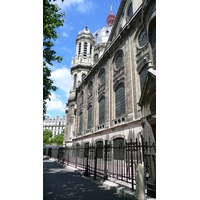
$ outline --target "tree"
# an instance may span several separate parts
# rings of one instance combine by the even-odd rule
[[[52,132],[51,130],[45,129],[47,130],[43,130],[43,145],[46,145],[51,144]]]
[[[52,142],[58,144],[56,145],[62,146],[63,145],[64,135],[64,130],[60,133],[62,134],[56,135],[55,134],[54,138],[52,138]]]
[[[53,61],[59,62],[63,61],[61,56],[57,56],[55,50],[51,49],[54,45],[54,41],[59,37],[56,31],[56,27],[57,28],[64,25],[64,19],[63,17],[65,13],[64,12],[60,12],[61,9],[59,8],[57,4],[53,4],[51,0],[43,0],[43,120],[46,113],[46,101],[47,99],[51,100],[50,95],[51,97],[51,91],[56,91],[57,87],[53,85],[53,81],[50,78],[51,74],[51,70],[48,66],[48,65],[53,66]]]

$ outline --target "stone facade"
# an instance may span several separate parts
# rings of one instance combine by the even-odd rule
[[[116,17],[110,14],[115,20],[113,24],[109,22],[104,28],[97,30],[93,35],[87,27],[78,33],[76,42],[77,46],[76,55],[72,60],[71,71],[72,79],[70,95],[66,107],[66,120],[64,146],[70,146],[78,144],[83,145],[87,143],[94,144],[98,141],[103,141],[104,145],[106,140],[112,144],[114,139],[119,138],[123,138],[124,142],[137,138],[140,140],[140,136],[147,134],[146,138],[150,136],[155,141],[155,135],[153,129],[146,131],[144,124],[149,116],[150,112],[147,112],[145,107],[148,103],[146,97],[148,96],[147,91],[150,86],[154,96],[150,97],[152,104],[155,108],[155,86],[154,82],[155,78],[155,52],[150,42],[154,40],[153,36],[150,36],[154,26],[151,22],[152,19],[155,24],[154,11],[154,1],[130,0],[122,0],[119,7]],[[87,53],[83,56],[85,43],[87,43]],[[98,60],[94,55],[98,53]],[[105,40],[106,30],[108,35]],[[83,72],[85,75],[83,80],[82,76]],[[101,37],[95,34],[101,34]]]

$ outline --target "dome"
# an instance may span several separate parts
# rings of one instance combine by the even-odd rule
[[[95,39],[95,46],[102,43],[107,43],[109,36],[111,32],[111,30],[113,26],[115,20],[115,16],[112,11],[112,5],[111,8],[109,15],[106,20],[106,26],[96,31],[93,35]]]
[[[111,32],[112,26],[106,26],[98,30],[93,34],[95,41],[95,46],[96,46],[101,43],[107,43],[109,36]]]
[[[83,30],[79,31],[78,36],[82,34],[85,34],[92,35],[92,32],[88,29],[87,25]]]

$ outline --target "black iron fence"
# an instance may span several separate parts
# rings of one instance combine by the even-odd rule
[[[91,176],[95,179],[99,177],[105,180],[108,179],[114,179],[123,181],[131,184],[132,189],[135,190],[136,188],[136,164],[144,164],[145,172],[145,180],[146,190],[151,196],[155,196],[156,190],[156,145],[149,140],[150,141],[144,141],[142,137],[139,142],[137,138],[135,141],[124,142],[119,140],[112,145],[106,140],[104,146],[102,141],[102,143],[98,143],[91,145],[78,146],[54,148],[44,148],[43,154],[57,159],[61,162],[75,167],[84,171],[84,176]]]

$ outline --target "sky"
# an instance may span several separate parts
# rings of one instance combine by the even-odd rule
[[[57,0],[58,5],[65,14],[64,19],[65,21],[63,26],[58,28],[57,31],[59,38],[55,41],[54,46],[57,55],[62,56],[63,58],[62,62],[58,63],[54,62],[50,67],[52,71],[51,75],[51,79],[54,81],[54,85],[58,87],[57,91],[51,93],[51,101],[47,101],[47,110],[46,115],[52,118],[57,116],[62,117],[65,113],[66,104],[68,100],[71,82],[71,76],[70,72],[71,62],[71,58],[75,57],[76,47],[76,38],[79,31],[84,29],[87,26],[90,30],[93,33],[102,27],[106,26],[106,20],[110,12],[110,8],[112,4],[112,10],[115,16],[119,7],[121,1],[119,0],[66,0],[63,3],[61,0]]]

